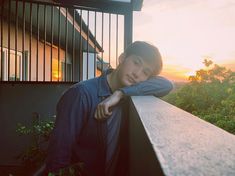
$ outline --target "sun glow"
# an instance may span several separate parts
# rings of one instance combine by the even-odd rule
[[[174,80],[187,80],[188,76],[195,75],[195,71],[204,68],[203,62],[204,58],[211,58],[213,62],[227,67],[232,69],[235,68],[235,51],[234,47],[235,35],[235,12],[235,3],[233,3],[229,0],[218,0],[214,1],[208,0],[200,0],[184,1],[180,0],[170,1],[164,1],[149,0],[145,1],[141,12],[135,12],[134,17],[134,40],[144,40],[154,44],[159,48],[164,58],[164,67],[162,75],[167,75],[168,78]]]
[[[187,77],[191,76],[195,76],[196,75],[195,71],[192,71],[185,73],[186,78]]]

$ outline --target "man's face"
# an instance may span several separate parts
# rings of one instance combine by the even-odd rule
[[[144,81],[151,77],[154,74],[156,66],[156,63],[154,63],[150,61],[148,61],[140,57],[135,55],[132,55],[128,57],[123,59],[118,68],[118,75],[121,85],[121,86],[125,87],[126,86],[130,86],[137,83]]]

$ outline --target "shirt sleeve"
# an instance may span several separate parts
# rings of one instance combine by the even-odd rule
[[[55,126],[50,139],[48,153],[46,161],[46,172],[57,172],[61,168],[67,167],[70,163],[71,159],[72,147],[75,142],[81,131],[82,126],[87,116],[87,107],[88,105],[84,90],[84,88],[77,86],[78,87],[73,87],[68,90],[64,94],[60,99],[57,105]]]
[[[128,87],[124,87],[120,89],[125,95],[130,96],[136,96],[149,95],[153,95],[157,97],[161,97],[166,95],[173,89],[173,85],[172,82],[171,82],[165,78],[160,76],[154,76],[147,80],[136,84]]]

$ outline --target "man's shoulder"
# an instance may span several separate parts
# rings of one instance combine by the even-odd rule
[[[99,77],[94,78],[83,81],[81,81],[75,84],[70,88],[75,89],[78,91],[86,92],[88,93],[92,91],[95,91],[98,87],[98,81]]]

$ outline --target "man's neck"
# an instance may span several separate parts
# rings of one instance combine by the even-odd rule
[[[110,74],[107,75],[107,79],[110,89],[111,87],[112,92],[113,92],[119,89],[121,86],[118,79],[117,70],[113,70]]]

